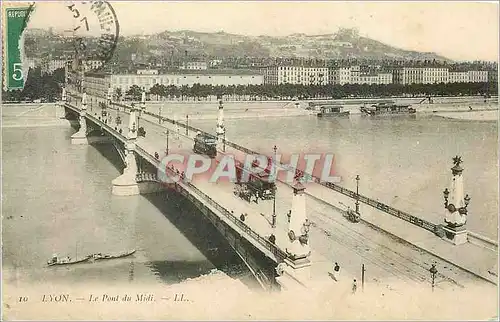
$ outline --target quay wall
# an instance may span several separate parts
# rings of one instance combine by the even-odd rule
[[[482,247],[487,248],[493,251],[498,253],[498,241],[493,240],[487,237],[481,235],[477,233],[469,231],[468,234],[468,241],[473,244],[475,244]]]

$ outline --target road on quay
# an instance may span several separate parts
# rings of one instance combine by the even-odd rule
[[[486,283],[458,267],[452,265],[429,253],[396,241],[391,236],[362,224],[354,224],[345,219],[339,205],[326,204],[308,196],[306,201],[309,218],[312,222],[311,241],[313,253],[319,253],[325,267],[332,266],[335,261],[339,262],[346,275],[360,277],[361,265],[365,263],[366,275],[366,282],[404,287],[425,283],[431,286],[431,275],[429,271],[431,264],[436,264],[440,269],[436,277],[436,287],[446,289],[462,288],[469,283]],[[233,194],[234,184],[227,182],[217,182],[217,192],[213,192],[215,183],[198,180],[194,180],[197,187],[223,205],[230,205],[235,214],[248,213],[246,223],[250,226],[258,226],[260,234],[267,235],[272,231],[269,225],[272,212],[272,200],[250,203],[240,199]],[[190,137],[185,137],[185,128],[178,129],[170,123],[165,122],[160,125],[157,118],[143,115],[138,124],[146,129],[146,138],[138,138],[138,144],[163,156],[166,146],[166,131],[169,130],[169,153],[192,151],[194,133],[189,133]],[[292,190],[288,185],[277,182],[278,191],[276,197],[277,231],[285,231],[286,215],[291,206]],[[128,112],[119,112],[123,121],[122,126],[125,131],[128,120]],[[344,196],[339,196],[339,201],[353,206],[353,200]],[[361,212],[369,211],[369,207],[361,205]]]

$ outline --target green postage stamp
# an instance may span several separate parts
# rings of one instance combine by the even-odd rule
[[[23,88],[27,76],[26,71],[23,67],[22,59],[23,51],[23,34],[30,14],[34,6],[27,3],[3,2],[2,4],[3,38],[2,46],[3,54],[3,86],[4,90],[14,90]]]

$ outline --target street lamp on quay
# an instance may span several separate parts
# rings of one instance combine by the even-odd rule
[[[169,130],[167,130],[166,133],[166,139],[167,137],[166,146],[165,155],[167,156],[169,152]]]
[[[189,124],[188,126],[189,117],[190,116],[186,115],[186,135],[188,135],[188,130]]]
[[[224,129],[223,136],[223,152],[226,152],[226,134]]]
[[[435,266],[435,264],[432,264],[432,266],[429,271],[430,271],[432,278],[432,291],[434,291],[435,283],[435,276],[437,273],[438,272]]]
[[[445,190],[443,192],[445,202],[444,204],[445,208],[448,207],[448,198],[450,193],[448,189],[449,188],[445,188]]]
[[[356,204],[355,202],[356,209],[356,213],[359,213],[359,182],[360,178],[358,174],[356,177],[357,186],[356,187]]]
[[[272,228],[275,228],[276,226],[276,191],[274,192],[273,201],[273,205],[272,222]],[[276,166],[276,154],[277,148],[275,144],[273,148],[274,152],[274,167],[275,167],[274,171],[277,171]]]

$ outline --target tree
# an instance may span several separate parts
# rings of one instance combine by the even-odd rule
[[[158,101],[160,96],[165,96],[166,94],[166,89],[164,85],[161,85],[157,83],[149,89],[149,94],[156,95],[156,98]]]
[[[142,95],[143,90],[137,85],[132,85],[126,93],[126,95],[130,96],[134,99],[132,100],[140,100]]]
[[[118,101],[120,101],[122,97],[123,93],[122,94],[122,89],[119,87],[117,87],[114,92],[115,98]]]

